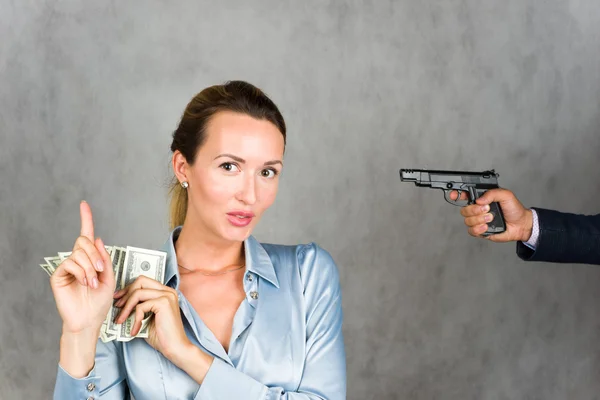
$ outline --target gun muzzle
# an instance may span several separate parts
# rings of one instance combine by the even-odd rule
[[[416,172],[412,170],[406,169],[401,169],[400,172],[400,177],[401,181],[416,182],[420,180],[421,176],[420,172]]]

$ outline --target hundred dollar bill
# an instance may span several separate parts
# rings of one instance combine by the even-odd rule
[[[121,284],[122,276],[124,270],[123,266],[125,261],[126,252],[125,248],[115,246],[112,256],[113,265],[115,277],[116,285],[115,292],[123,288]],[[106,331],[109,336],[116,338],[117,334],[120,329],[120,324],[116,324],[113,320],[117,317],[121,310],[121,308],[116,307],[113,305],[109,310],[107,317],[105,321],[106,325]]]
[[[109,309],[107,316],[103,322],[100,332],[100,339],[104,342],[115,340],[117,336],[116,333],[112,333],[108,331],[111,313],[111,309]],[[111,258],[111,262],[115,278],[117,276],[119,267],[118,262],[118,246],[106,246],[108,252]]]
[[[146,276],[163,284],[166,264],[166,252],[150,250],[129,246],[126,247],[126,255],[121,280],[121,286],[125,287],[132,283],[136,278],[142,275]],[[135,312],[132,312],[125,321],[121,324],[121,328],[117,334],[117,341],[127,341],[132,338],[131,333],[135,319]],[[148,337],[149,322],[151,317],[151,313],[147,313],[144,317],[141,329],[135,337]]]

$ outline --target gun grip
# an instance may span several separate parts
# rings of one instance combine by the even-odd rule
[[[488,224],[488,230],[481,235],[485,237],[495,234],[503,233],[506,229],[506,226],[503,214],[500,206],[498,202],[492,202],[490,205],[490,209],[489,213],[493,215],[494,219]]]

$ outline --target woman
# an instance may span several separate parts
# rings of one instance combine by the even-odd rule
[[[54,399],[129,399],[131,394],[136,400],[153,399],[344,399],[346,394],[345,355],[342,331],[341,293],[337,268],[329,254],[315,244],[288,246],[259,243],[250,235],[261,216],[275,200],[284,151],[286,130],[283,118],[275,104],[259,89],[245,82],[234,81],[204,89],[188,104],[171,143],[174,178],[171,203],[171,233],[162,250],[166,252],[165,285],[146,277],[140,277],[127,287],[115,293],[115,281],[110,258],[101,239],[95,236],[91,211],[87,203],[81,202],[81,235],[77,238],[71,256],[62,263],[51,278],[51,285],[63,324],[58,371]],[[148,339],[136,338],[128,342],[98,340],[100,328],[114,299],[116,307],[123,307],[115,322],[122,323],[132,311],[136,316],[132,336],[139,331],[144,313],[154,312]]]

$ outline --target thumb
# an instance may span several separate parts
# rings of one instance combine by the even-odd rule
[[[105,267],[103,271],[98,272],[98,277],[99,281],[111,285],[114,283],[114,274],[112,261],[109,254],[106,249],[104,244],[101,238],[96,238],[94,243],[97,249],[102,257]]]
[[[482,205],[487,205],[493,202],[500,202],[506,200],[510,197],[510,192],[506,190],[499,188],[491,189],[487,191],[480,197],[476,201],[477,204]]]

